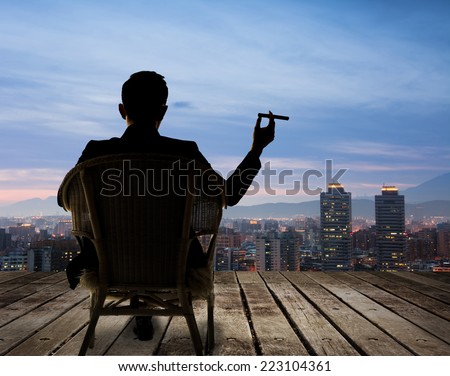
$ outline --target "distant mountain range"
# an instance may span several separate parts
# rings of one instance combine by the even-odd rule
[[[399,192],[405,196],[405,208],[406,216],[412,215],[416,217],[427,216],[439,216],[450,217],[450,173],[446,173],[423,183],[415,187]],[[271,203],[249,206],[239,206],[227,208],[224,213],[224,218],[287,218],[299,215],[315,217],[320,215],[320,207],[319,200],[298,203]],[[352,213],[353,217],[359,217],[374,218],[375,214],[374,199],[352,199]]]
[[[435,216],[450,217],[450,173],[447,173],[425,182],[415,187],[406,189],[399,193],[405,196],[405,208],[406,216],[422,217],[423,216]],[[289,218],[295,216],[302,215],[311,217],[320,216],[320,209],[319,200],[315,200],[298,203],[284,203],[266,204],[247,206],[237,206],[228,208],[224,213],[224,218]],[[375,206],[374,199],[357,199],[352,199],[352,214],[354,218],[358,217],[375,218]]]
[[[0,217],[16,217],[39,216],[70,215],[70,213],[65,212],[63,208],[59,207],[57,204],[57,200],[56,196],[51,196],[46,199],[35,198],[17,202],[9,205],[0,207]]]
[[[312,217],[318,217],[320,214],[320,201],[317,200],[299,203],[272,203],[249,206],[239,206],[227,208],[224,212],[223,217],[226,218],[289,218],[301,215]],[[450,217],[450,200],[436,200],[415,204],[405,204],[405,216],[410,217],[437,216]],[[352,214],[353,218],[360,217],[371,218],[375,218],[375,205],[374,200],[364,199],[352,199]]]
[[[419,203],[430,201],[439,200],[450,200],[450,173],[446,173],[438,176],[415,187],[409,188],[401,192],[401,194],[405,195],[405,201],[410,204]]]
[[[447,173],[430,180],[415,187],[407,189],[399,193],[405,194],[406,208],[406,215],[425,216],[443,216],[450,217],[450,173]],[[249,206],[239,206],[231,207],[224,211],[224,218],[285,218],[300,215],[310,216],[314,217],[319,215],[319,200],[315,200],[298,203],[271,203]],[[41,215],[45,216],[64,215],[70,215],[57,205],[57,201],[55,196],[51,196],[46,199],[35,198],[0,207],[0,217],[21,217]],[[352,206],[353,217],[374,217],[374,201],[370,199],[352,199]]]

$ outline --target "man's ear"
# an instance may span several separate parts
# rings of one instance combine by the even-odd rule
[[[122,118],[125,120],[126,120],[127,114],[124,106],[121,102],[118,106],[118,108]]]

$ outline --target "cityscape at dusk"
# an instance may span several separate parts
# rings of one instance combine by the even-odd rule
[[[204,1],[150,1],[4,2],[0,5],[1,91],[0,207],[21,200],[54,196],[65,173],[74,165],[89,139],[103,139],[121,135],[125,126],[117,110],[122,83],[136,70],[155,70],[165,76],[169,87],[168,112],[160,130],[163,135],[196,141],[201,151],[216,169],[225,175],[234,169],[249,149],[257,112],[268,112],[290,116],[290,121],[277,121],[276,140],[264,151],[261,161],[276,172],[291,171],[281,187],[274,178],[274,196],[262,191],[245,197],[240,204],[249,205],[271,202],[298,202],[312,199],[303,190],[292,196],[284,193],[309,170],[320,171],[325,177],[326,161],[332,161],[333,173],[346,170],[339,180],[355,197],[374,197],[383,184],[394,185],[402,191],[449,172],[450,25],[447,21],[450,5],[448,1],[282,1],[273,2],[247,1],[208,2]],[[326,180],[319,177],[311,182],[326,190]],[[261,175],[256,179],[262,185]]]
[[[0,264],[0,353],[2,369],[17,371],[13,356],[34,357],[20,366],[23,372],[51,375],[66,369],[71,375],[87,364],[88,370],[159,371],[215,371],[240,374],[307,372],[353,375],[369,368],[388,374],[400,369],[411,375],[445,371],[450,349],[450,0],[240,0],[218,1],[196,0],[82,0],[76,1],[26,0],[0,3]],[[223,179],[207,167],[199,171],[195,163],[207,160]],[[94,365],[72,355],[98,356]],[[142,71],[154,71],[164,76],[169,91],[165,113],[166,89],[160,75]],[[169,154],[158,160],[148,158],[148,153]],[[269,111],[277,116],[274,136]],[[139,148],[140,156],[123,155]]]
[[[306,215],[299,213],[290,217],[222,218],[215,250],[214,267],[216,271],[351,271],[441,271],[450,271],[450,215],[430,215],[424,212],[424,207],[420,205],[412,212],[405,211],[405,198],[395,186],[383,186],[373,203],[374,216],[354,215],[352,193],[339,183],[330,183],[326,192],[321,192],[317,215]],[[67,216],[0,217],[0,271],[37,271],[56,272],[65,270],[67,265],[80,251],[78,244],[72,232],[72,217]],[[204,246],[205,250],[210,239],[206,236]]]

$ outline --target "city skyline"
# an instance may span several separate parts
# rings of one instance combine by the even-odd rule
[[[161,128],[161,135],[194,140],[213,167],[225,175],[235,168],[250,147],[252,130],[258,112],[272,112],[290,117],[289,122],[277,121],[276,140],[265,150],[261,159],[277,172],[292,171],[281,190],[274,185],[275,196],[261,193],[245,196],[240,205],[251,205],[268,202],[298,202],[312,199],[302,193],[288,196],[282,192],[311,169],[325,173],[327,159],[332,161],[334,171],[346,170],[340,181],[355,197],[376,195],[383,184],[394,185],[403,191],[449,171],[450,152],[448,146],[450,107],[449,43],[450,29],[446,17],[450,10],[450,3],[443,1],[356,2],[346,1],[299,2],[283,0],[278,2],[234,1],[213,4],[204,1],[130,2],[103,1],[2,3],[0,17],[0,47],[4,57],[0,63],[0,96],[2,148],[0,152],[0,206],[30,198],[54,196],[66,172],[74,165],[88,140],[121,136],[124,124],[117,111],[122,83],[136,70],[155,70],[166,76],[169,87],[169,110]],[[324,178],[311,181],[325,188]]]

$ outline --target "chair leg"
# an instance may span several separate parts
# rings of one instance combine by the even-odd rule
[[[207,304],[207,350],[209,354],[213,349],[215,344],[214,322],[214,307],[215,297],[214,292],[212,292],[208,295]]]
[[[204,355],[203,352],[203,347],[199,331],[195,317],[193,313],[185,314],[185,318],[190,332],[191,337],[194,347],[196,355]]]
[[[96,290],[92,290],[90,296],[90,321],[91,321],[93,316],[95,307],[97,302],[98,295],[98,291]],[[91,337],[91,339],[89,343],[89,348],[93,348],[95,344],[95,329],[94,332]]]
[[[78,355],[82,356],[86,354],[88,347],[92,348],[94,346],[95,334],[95,329],[98,322],[99,317],[101,308],[103,307],[104,301],[106,297],[106,293],[100,294],[97,290],[91,293],[90,321]]]
[[[81,347],[78,355],[81,356],[85,355],[89,346],[90,348],[91,342],[93,339],[95,332],[95,328],[97,324],[99,318],[99,314],[97,312],[91,319],[86,333]]]

